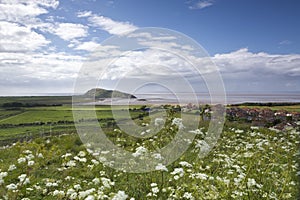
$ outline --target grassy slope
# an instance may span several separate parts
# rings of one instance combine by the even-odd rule
[[[75,189],[77,194],[92,188],[97,190],[92,195],[104,194],[111,198],[120,190],[124,191],[130,197],[137,199],[166,199],[170,197],[174,199],[183,199],[184,194],[188,192],[196,199],[275,199],[297,199],[299,183],[296,174],[297,170],[296,163],[299,158],[296,154],[300,144],[295,142],[300,140],[299,136],[296,132],[278,133],[266,129],[254,130],[244,129],[244,133],[236,133],[233,129],[227,128],[222,135],[213,151],[206,157],[200,160],[197,156],[197,149],[194,145],[182,156],[168,167],[168,172],[155,171],[150,173],[135,174],[125,173],[106,167],[100,163],[96,164],[92,163],[93,156],[89,155],[84,156],[88,160],[84,162],[75,161],[76,166],[64,168],[65,163],[74,159],[77,154],[85,149],[76,135],[70,135],[46,138],[40,138],[28,143],[18,143],[12,148],[1,150],[1,156],[0,169],[5,172],[13,163],[18,168],[8,173],[8,177],[4,177],[4,184],[0,186],[0,196],[7,195],[9,199],[20,199],[27,196],[33,199],[68,199],[68,195],[55,196],[55,190],[66,192],[76,184],[80,184],[80,189]],[[117,143],[133,152],[137,146],[142,145],[153,151],[156,146],[150,146],[154,143],[145,141],[140,143],[125,141],[121,135]],[[7,191],[6,185],[19,182],[18,176],[22,174],[26,174],[30,181],[27,185],[18,185],[17,192]],[[27,162],[19,164],[16,159],[27,156],[26,150],[30,150],[34,156],[34,165],[27,167]],[[114,186],[105,188],[101,178],[107,178],[114,182]],[[151,183],[156,183],[159,190],[155,197],[148,196],[154,187]],[[174,168],[182,168],[183,174],[177,177]],[[180,165],[180,161],[186,161],[192,165],[189,167]],[[57,184],[57,186],[47,187],[48,182]],[[93,178],[100,178],[100,183],[93,182]],[[70,157],[62,158],[67,153],[71,153]],[[153,138],[158,145],[160,138]],[[40,152],[44,158],[37,157]],[[33,188],[32,191],[25,188]],[[114,133],[110,132],[112,137]]]
[[[105,194],[111,197],[120,190],[125,191],[129,196],[138,199],[166,199],[170,197],[182,199],[185,192],[191,193],[195,199],[215,198],[220,199],[269,199],[275,197],[279,199],[297,199],[299,184],[296,174],[298,169],[296,165],[299,160],[298,153],[300,136],[298,132],[277,133],[266,129],[250,130],[248,125],[243,124],[227,123],[225,129],[213,151],[203,159],[199,159],[193,150],[196,144],[177,161],[168,167],[168,172],[154,172],[143,174],[131,174],[119,172],[104,166],[100,163],[91,168],[93,156],[87,155],[87,163],[76,162],[76,166],[62,170],[63,163],[73,159],[81,150],[86,151],[76,134],[49,138],[38,138],[31,142],[18,143],[13,147],[0,151],[0,172],[7,171],[10,165],[14,164],[18,167],[4,178],[4,184],[0,185],[0,196],[8,195],[8,199],[21,199],[26,196],[32,199],[69,199],[65,197],[53,196],[55,190],[60,190],[65,192],[76,184],[80,184],[82,188],[78,192],[93,188],[100,190]],[[0,124],[11,123],[16,124],[26,122],[72,120],[71,106],[60,106],[58,107],[45,107],[25,108],[15,111],[0,110]],[[126,136],[126,134],[117,134],[110,129],[108,137],[113,141],[133,152],[137,146],[143,145],[152,150],[163,144],[159,137],[151,139],[155,141],[145,141]],[[34,134],[38,136],[50,131],[50,125],[29,126],[0,129],[0,139],[18,139],[24,136],[29,137]],[[7,191],[6,185],[19,182],[18,176],[22,174],[26,174],[30,179],[30,185],[18,185],[18,192]],[[53,132],[69,133],[76,132],[72,124],[60,124],[51,126]],[[25,149],[33,152],[35,164],[29,167],[26,163],[19,164],[16,159],[26,156]],[[93,178],[107,177],[116,183],[113,187],[101,189],[104,183],[96,184],[92,183]],[[97,106],[96,110],[99,118],[108,118],[112,117],[109,106]],[[154,197],[146,197],[152,190],[151,183],[157,183],[160,192]],[[171,172],[176,168],[184,168],[184,175],[177,180]],[[285,109],[295,111],[300,108],[296,106],[270,107],[272,109]],[[192,164],[191,168],[180,166],[179,161],[186,161]],[[46,182],[58,182],[58,187],[46,187]],[[249,179],[255,179],[258,185],[248,186]],[[73,155],[63,160],[62,155],[68,152]],[[232,127],[242,129],[244,133],[236,133]],[[43,101],[58,103],[53,99],[46,98]],[[44,158],[37,158],[37,153],[42,153]],[[131,112],[135,117],[139,112]],[[191,178],[199,174],[201,178]],[[80,109],[89,110],[91,106]],[[38,97],[33,101],[41,101]],[[25,189],[33,187],[33,191]],[[161,192],[164,187],[167,192]],[[125,107],[119,107],[120,111]],[[0,97],[0,102],[4,100]],[[72,179],[67,179],[68,175]],[[239,177],[243,177],[240,181]]]
[[[4,140],[5,141],[14,141],[17,139],[35,137],[41,135],[55,134],[59,133],[68,132],[75,132],[76,130],[72,123],[74,119],[73,118],[72,108],[71,105],[65,105],[63,106],[37,107],[27,108],[23,108],[15,110],[10,110],[0,109],[0,126],[3,125],[0,128],[0,144],[5,144]],[[106,126],[106,119],[112,119],[113,117],[110,106],[97,106],[94,108],[91,106],[88,106],[80,108],[82,116],[82,118],[86,118],[87,113],[91,110],[95,109],[97,117],[101,121],[102,125]],[[141,112],[131,112],[131,117],[137,117]],[[122,106],[118,106],[114,108],[121,111],[127,107]],[[138,108],[141,106],[132,106],[129,108]],[[120,115],[121,116],[126,112],[121,112]],[[16,127],[6,127],[13,125]],[[42,123],[44,124],[37,124]]]

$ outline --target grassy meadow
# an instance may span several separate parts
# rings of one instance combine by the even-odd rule
[[[116,170],[105,165],[100,162],[102,158],[84,146],[76,132],[70,102],[61,97],[62,106],[43,106],[11,108],[0,108],[0,143],[3,147],[0,151],[0,199],[85,199],[89,200],[98,199],[130,200],[137,199],[254,199],[299,199],[299,188],[300,134],[299,129],[290,129],[283,131],[278,131],[265,128],[252,127],[248,124],[242,123],[226,122],[222,133],[216,145],[205,158],[199,158],[198,155],[205,142],[209,121],[200,122],[198,129],[194,130],[195,138],[191,143],[189,149],[177,160],[168,166],[162,164],[158,166],[156,171],[145,173],[128,173]],[[110,106],[96,106],[96,110],[98,122],[105,131],[108,138],[116,145],[140,157],[166,145],[174,138],[180,124],[172,122],[182,116],[175,113],[169,113],[165,128],[152,137],[144,139],[130,136],[120,130],[114,123]],[[132,106],[130,113],[135,122],[142,125],[147,129],[149,119],[140,106]],[[55,99],[40,98],[35,97],[34,102],[50,104],[57,103]],[[19,101],[15,99],[0,99],[0,102]],[[197,114],[192,112],[189,117],[194,118]],[[88,106],[79,109],[88,110],[92,108]],[[114,109],[124,110],[124,107],[120,106]],[[295,109],[293,106],[285,109]],[[158,160],[162,159],[158,156]]]

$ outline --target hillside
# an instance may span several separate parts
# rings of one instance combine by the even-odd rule
[[[99,88],[93,88],[85,93],[84,96],[90,97],[101,98],[136,98],[135,96],[127,93],[122,92],[115,90],[107,90]]]

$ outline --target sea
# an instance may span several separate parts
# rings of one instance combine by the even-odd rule
[[[277,102],[300,103],[300,92],[285,92],[281,93],[228,93],[221,95],[215,94],[217,95],[211,95],[208,93],[198,93],[194,94],[182,93],[174,95],[174,94],[136,94],[139,99],[145,99],[152,102],[165,102],[174,103],[178,102],[189,103],[194,103],[193,100],[197,99],[199,103],[221,103],[225,102],[227,104],[234,104],[250,102],[251,103],[260,103]]]
[[[138,99],[131,99],[129,104],[143,104],[147,103],[152,104],[175,104],[196,103],[195,100],[199,103],[205,103],[209,104],[211,103],[215,103],[236,104],[249,102],[252,103],[260,103],[277,102],[300,103],[300,91],[285,91],[281,92],[228,92],[224,95],[211,95],[207,92],[188,94],[190,93],[178,93],[174,94],[164,93],[152,93],[134,94]],[[120,99],[114,98],[112,99],[107,99],[96,102],[93,104],[100,105],[105,105],[116,104],[120,105],[129,103],[127,99]],[[23,96],[71,96],[74,94],[68,93],[37,93],[39,94],[34,94],[20,95]]]

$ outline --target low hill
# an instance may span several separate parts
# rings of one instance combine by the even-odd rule
[[[93,88],[85,93],[84,96],[90,97],[101,98],[137,98],[134,95],[122,92],[115,90],[109,90],[98,88]]]

